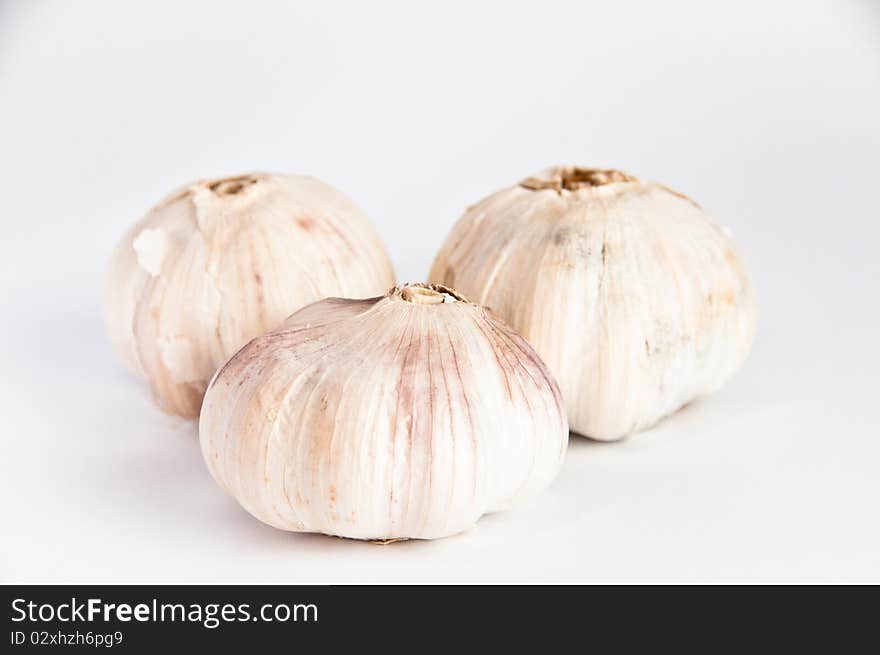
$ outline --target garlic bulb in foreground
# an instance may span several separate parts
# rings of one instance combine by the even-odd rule
[[[728,236],[690,199],[667,188],[618,171],[556,167],[499,192],[470,207],[454,228],[434,261],[430,281],[452,285],[473,300],[496,311],[533,345],[559,382],[572,430],[597,439],[613,440],[649,426],[696,397],[716,390],[744,361],[753,340],[757,314],[755,294],[746,271]]]
[[[546,487],[559,471],[567,445],[568,428],[558,387],[529,344],[490,312],[440,285],[416,285],[392,288],[385,296],[363,300],[330,298],[301,309],[277,329],[250,342],[220,369],[206,393],[199,429],[203,455],[215,479],[255,517],[279,529],[373,540],[445,537],[471,527],[483,513],[499,510]]]
[[[250,339],[274,327],[299,308],[327,296],[369,297],[381,293],[394,283],[394,273],[384,247],[366,217],[353,202],[337,190],[315,178],[258,173],[220,180],[195,182],[170,195],[127,232],[112,257],[106,288],[106,323],[113,346],[128,367],[146,379],[162,409],[188,418],[197,416],[207,384],[219,365]]]

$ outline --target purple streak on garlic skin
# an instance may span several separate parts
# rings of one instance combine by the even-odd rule
[[[531,347],[493,314],[440,285],[409,285],[394,288],[384,296],[360,301],[331,298],[310,305],[291,316],[282,326],[242,348],[218,373],[207,392],[200,421],[200,438],[204,457],[215,479],[258,519],[284,530],[317,532],[361,539],[434,538],[452,535],[473,526],[482,514],[503,509],[547,487],[561,468],[569,432],[558,387]]]
[[[548,170],[490,196],[469,208],[454,227],[435,259],[429,280],[454,286],[476,302],[492,308],[531,343],[557,379],[564,396],[572,431],[597,439],[614,440],[651,425],[697,397],[715,391],[739,368],[752,346],[757,318],[756,296],[745,267],[727,233],[708,218],[698,205],[681,193],[615,170],[562,167]]]
[[[257,173],[230,178],[195,182],[169,195],[128,231],[114,253],[106,281],[105,314],[108,333],[115,350],[130,369],[147,380],[158,403],[166,411],[189,418],[197,417],[204,392],[217,367],[248,340],[273,328],[299,308],[326,296],[364,297],[379,294],[395,282],[389,258],[367,218],[353,202],[329,185],[310,177]]]

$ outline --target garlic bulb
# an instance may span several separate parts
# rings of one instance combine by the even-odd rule
[[[468,302],[448,287],[418,284],[392,288],[385,296],[363,300],[328,298],[300,310],[277,329],[250,342],[218,371],[206,394],[199,427],[203,455],[215,479],[255,517],[279,529],[374,540],[445,537],[471,527],[483,513],[500,510],[545,488],[559,471],[567,445],[568,428],[559,389],[529,344],[489,311]]]
[[[753,340],[757,313],[755,294],[743,264],[724,230],[712,222],[694,202],[677,192],[618,171],[556,167],[499,192],[470,207],[455,226],[435,260],[429,277],[432,281],[454,286],[472,299],[495,310],[533,345],[559,382],[573,431],[601,440],[613,440],[649,426],[696,397],[716,390],[744,361]]]
[[[381,293],[395,282],[390,261],[376,233],[357,206],[337,190],[314,178],[258,173],[220,180],[195,182],[171,194],[128,231],[114,252],[107,279],[105,300],[107,328],[115,350],[130,369],[147,379],[162,409],[186,417],[197,417],[206,385],[218,366],[250,339],[275,327],[295,310],[329,295],[365,297]]]

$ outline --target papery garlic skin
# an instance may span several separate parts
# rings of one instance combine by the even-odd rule
[[[728,235],[689,198],[660,185],[617,171],[560,167],[548,170],[489,197],[469,208],[452,230],[433,263],[429,280],[454,286],[476,302],[491,307],[534,346],[556,378],[562,390],[572,431],[600,440],[615,440],[647,427],[697,397],[717,390],[744,361],[754,338],[757,313],[756,298],[749,276]]]
[[[250,339],[273,328],[299,308],[326,296],[368,297],[384,292],[395,280],[390,260],[369,221],[353,202],[328,184],[311,177],[257,173],[219,180],[193,182],[167,197],[127,232],[112,256],[105,290],[105,321],[113,347],[129,368],[146,379],[162,409],[187,418],[196,418],[207,383],[219,365]]]
[[[364,300],[326,299],[298,311],[279,328],[250,342],[221,368],[206,393],[199,428],[202,451],[213,477],[256,518],[280,529],[373,540],[445,537],[472,527],[482,514],[503,509],[546,488],[559,471],[567,445],[568,429],[559,388],[529,344],[486,309],[464,301],[452,289],[411,285],[392,289],[386,296]]]

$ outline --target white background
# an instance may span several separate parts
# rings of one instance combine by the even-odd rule
[[[0,580],[7,582],[521,582],[880,581],[880,291],[880,170],[880,5],[870,2],[483,2],[441,3],[3,2],[0,6],[0,308],[0,504]],[[550,164],[575,163],[621,168],[686,191],[733,231],[759,289],[762,313],[754,351],[742,371],[720,392],[620,444],[597,444],[575,437],[559,481],[529,506],[484,518],[474,531],[446,540],[381,546],[320,536],[287,534],[259,524],[216,488],[201,460],[195,426],[163,415],[115,360],[103,333],[101,296],[107,257],[123,230],[169,190],[192,178],[265,170],[315,174],[354,197],[375,221],[403,280],[421,280],[446,233],[465,206]]]

